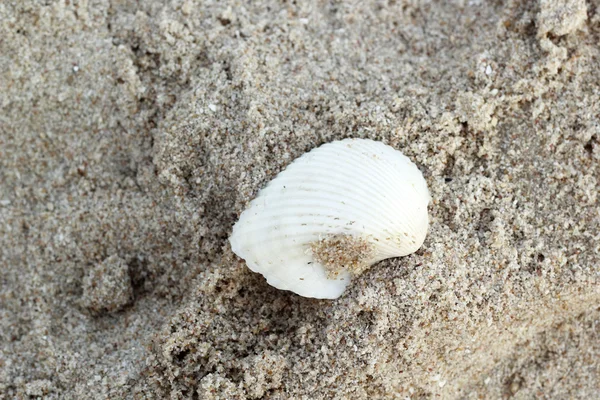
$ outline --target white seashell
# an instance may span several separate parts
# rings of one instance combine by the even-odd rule
[[[249,205],[233,228],[230,243],[233,251],[245,261],[250,269],[263,275],[271,286],[309,297],[334,299],[341,295],[353,276],[360,274],[373,264],[384,259],[411,254],[421,246],[425,239],[428,227],[427,208],[430,198],[425,180],[415,164],[400,152],[383,143],[364,139],[346,139],[326,144],[299,157],[267,185]]]

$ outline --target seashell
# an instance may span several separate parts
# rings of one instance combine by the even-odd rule
[[[270,285],[283,290],[289,290],[306,297],[334,299],[341,295],[353,277],[359,275],[375,263],[388,258],[408,255],[414,252],[423,244],[428,228],[427,208],[430,198],[425,179],[414,163],[400,152],[380,142],[364,139],[347,139],[323,145],[299,157],[262,189],[241,215],[229,240],[234,253],[244,259],[251,270],[262,274]]]

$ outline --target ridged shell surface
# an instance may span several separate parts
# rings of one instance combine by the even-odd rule
[[[333,299],[339,297],[350,282],[351,278],[378,261],[388,258],[407,255],[414,252],[423,244],[428,228],[428,215],[427,208],[430,198],[425,180],[415,164],[400,152],[383,143],[365,139],[347,139],[322,145],[295,160],[266,186],[249,205],[233,228],[230,243],[233,251],[245,261],[250,269],[263,275],[269,284],[280,289],[289,290],[306,297]]]

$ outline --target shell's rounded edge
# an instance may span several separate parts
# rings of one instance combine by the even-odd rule
[[[282,264],[285,264],[285,268],[280,268],[279,265],[269,268],[262,265],[252,258],[251,250],[243,248],[243,238],[235,228],[229,240],[232,249],[235,254],[244,259],[249,269],[256,273],[260,273],[266,280],[268,284],[278,289],[291,291],[304,297],[323,299],[336,299],[344,292],[351,279],[349,273],[343,273],[335,279],[328,279],[326,269],[319,263],[313,260],[312,256],[307,254],[303,256],[290,259],[284,259]]]
[[[335,280],[324,277],[317,281],[310,282],[310,281],[301,285],[290,285],[274,276],[270,276],[265,280],[272,286],[278,289],[291,291],[301,296],[306,297],[320,299],[337,299],[342,295],[351,280],[350,275],[346,273],[339,279],[335,279]],[[317,267],[322,268],[324,267],[317,264]]]

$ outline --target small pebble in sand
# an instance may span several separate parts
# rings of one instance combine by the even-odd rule
[[[83,280],[83,291],[82,304],[87,308],[95,312],[110,312],[117,311],[121,309],[130,302],[133,296],[133,291],[127,263],[118,256],[114,255],[109,257],[102,262],[90,268]]]
[[[346,139],[323,145],[298,158],[265,187],[251,203],[235,225],[230,240],[233,251],[245,260],[250,269],[263,275],[272,286],[308,297],[333,299],[341,295],[353,277],[359,275],[375,263],[384,259],[412,254],[421,246],[427,233],[429,193],[425,180],[416,165],[400,152],[380,142],[363,139]]]

